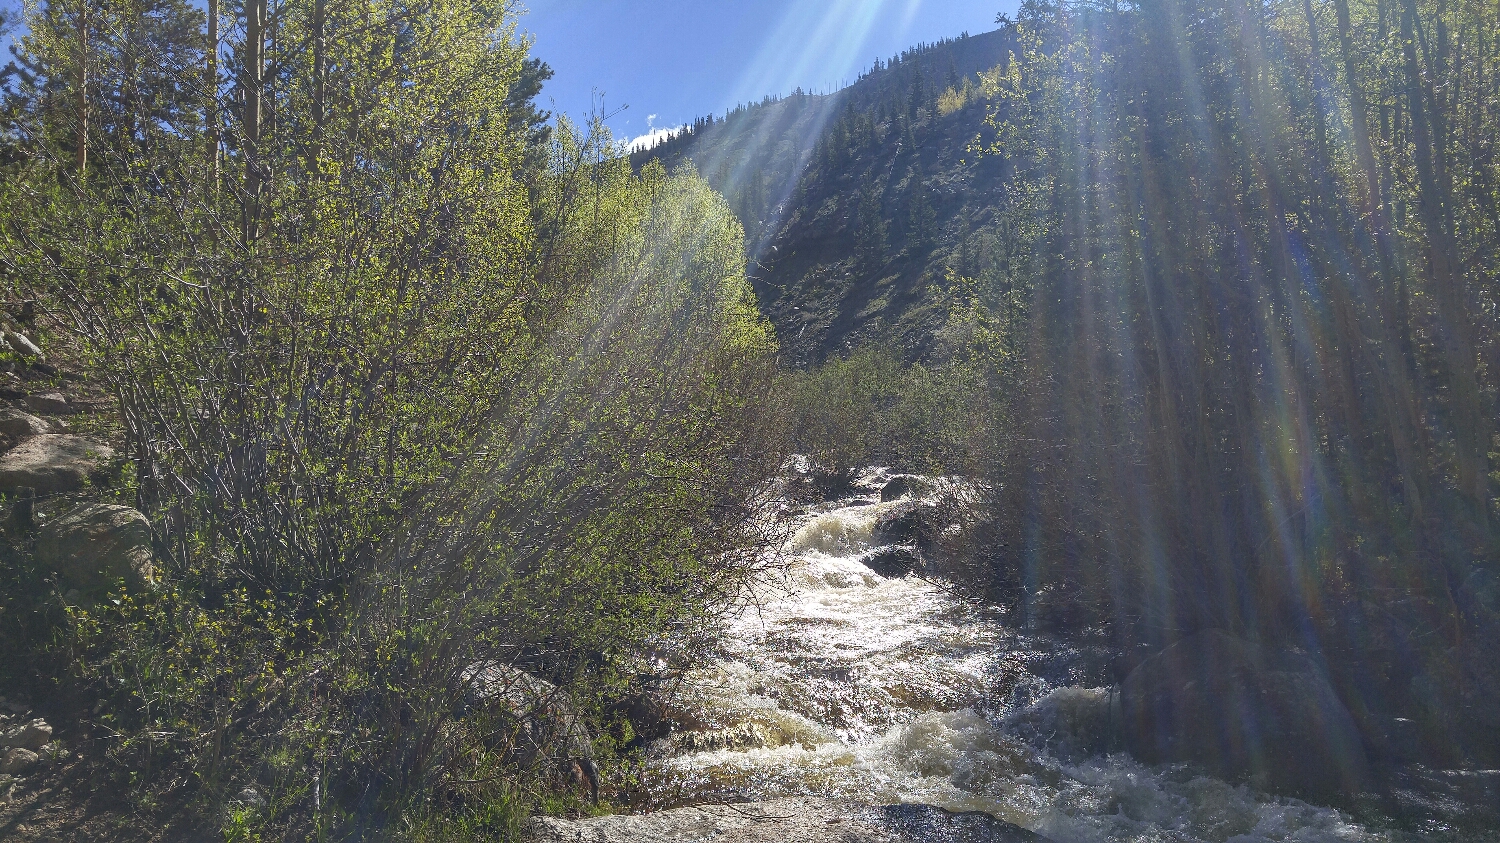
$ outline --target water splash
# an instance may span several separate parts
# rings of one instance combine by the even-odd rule
[[[1113,698],[1107,690],[1067,687],[1103,681],[1103,660],[1086,647],[1021,634],[993,609],[969,603],[920,578],[885,578],[864,565],[878,517],[896,505],[878,499],[887,474],[873,470],[861,478],[853,498],[810,508],[788,546],[795,560],[781,589],[763,597],[731,624],[720,662],[691,676],[679,699],[683,730],[652,748],[645,772],[649,800],[657,805],[801,795],[854,798],[871,803],[924,803],[958,811],[982,811],[1060,841],[1209,841],[1213,843],[1395,841],[1409,836],[1359,825],[1339,810],[1272,796],[1196,773],[1186,766],[1145,766],[1122,754],[1091,754],[1078,748],[1098,743]]]

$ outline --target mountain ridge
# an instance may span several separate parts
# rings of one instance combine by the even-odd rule
[[[977,95],[979,75],[1007,62],[1013,42],[1005,29],[919,46],[870,69],[852,85],[827,96],[797,92],[733,110],[721,118],[703,118],[658,145],[631,155],[636,168],[656,160],[671,170],[690,165],[725,196],[745,227],[755,290],[788,358],[797,366],[813,365],[867,342],[888,342],[908,359],[925,359],[938,351],[937,335],[948,319],[938,288],[955,276],[985,278],[1003,270],[997,209],[1004,196],[1005,163],[999,156],[979,156],[969,151],[987,130],[988,105]]]

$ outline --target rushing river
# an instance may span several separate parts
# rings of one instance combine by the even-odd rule
[[[718,663],[689,677],[679,695],[678,733],[653,747],[643,774],[647,799],[656,806],[802,795],[850,797],[869,803],[925,803],[957,811],[982,811],[1059,841],[1373,841],[1449,837],[1438,820],[1422,833],[1398,832],[1354,821],[1347,812],[1268,795],[1174,766],[1146,767],[1122,753],[1087,755],[1070,750],[1066,725],[1034,714],[1069,710],[1070,702],[1099,707],[1106,683],[1104,647],[1057,641],[1018,632],[993,610],[972,604],[921,578],[883,578],[864,563],[878,515],[896,504],[879,502],[886,473],[874,470],[862,477],[853,497],[808,508],[789,547],[793,560],[786,583],[766,593],[732,623]]]

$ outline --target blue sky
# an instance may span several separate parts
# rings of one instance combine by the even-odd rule
[[[992,30],[997,12],[1014,10],[1018,0],[521,0],[527,10],[519,25],[535,39],[535,53],[552,65],[556,74],[543,91],[543,105],[579,118],[601,101],[618,138],[629,141],[654,129],[675,127],[709,113],[720,114],[738,104],[801,88],[818,91],[835,89],[852,81],[878,57],[887,58],[917,43]],[[8,37],[0,37],[0,66],[8,59]],[[0,0],[0,6],[19,8],[20,0]]]
[[[821,91],[850,83],[878,57],[886,59],[915,43],[993,30],[996,13],[1013,11],[1017,0],[525,0],[528,10],[519,24],[535,38],[534,52],[554,68],[556,75],[543,91],[542,102],[572,116],[586,115],[601,99],[607,114],[629,106],[608,121],[618,138],[630,140],[657,128],[677,126],[709,113],[720,114],[737,104],[800,88]]]

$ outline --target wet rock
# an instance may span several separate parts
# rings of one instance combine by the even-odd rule
[[[151,532],[149,523],[143,514],[128,507],[93,503],[81,505],[47,523],[38,534],[36,548],[37,561],[46,568],[59,574],[65,582],[87,593],[97,593],[124,579],[128,587],[137,588],[153,579]]]
[[[937,843],[1036,843],[1047,839],[1030,831],[1002,821],[986,813],[978,812],[951,812],[935,806],[904,804],[888,806],[878,809],[879,821],[908,840]]]
[[[28,438],[33,436],[44,435],[52,432],[52,426],[44,420],[19,410],[7,409],[0,409],[0,433],[17,440]]]
[[[27,396],[26,402],[28,409],[35,413],[54,415],[61,415],[73,412],[72,408],[63,394],[56,392],[45,393]]]
[[[34,751],[22,748],[14,748],[5,751],[0,758],[0,774],[11,775],[20,775],[40,761],[40,756]]]
[[[926,478],[916,475],[896,475],[887,482],[881,490],[881,502],[890,502],[898,500],[904,497],[922,497],[931,493],[934,485]]]
[[[1119,695],[1109,688],[1066,687],[1053,690],[1040,700],[1006,718],[1007,728],[1034,745],[1044,746],[1066,762],[1075,763],[1087,757],[1111,752],[1120,738],[1118,733],[1120,700]]]
[[[923,805],[872,807],[848,801],[803,797],[737,804],[711,804],[632,816],[619,815],[572,821],[554,818],[534,819],[530,829],[534,843],[699,843],[710,840],[716,843],[1036,843],[1045,839],[982,813],[954,813]]]
[[[872,533],[872,538],[877,545],[897,545],[930,546],[942,530],[938,522],[939,511],[937,506],[924,502],[910,501],[896,505],[878,517]]]
[[[643,691],[631,694],[620,701],[615,708],[616,713],[624,716],[630,727],[633,737],[629,744],[632,747],[642,746],[669,736],[672,731],[669,706],[655,694]]]
[[[114,451],[108,447],[78,436],[52,434],[31,437],[0,457],[0,492],[12,492],[21,488],[31,488],[42,494],[76,491],[84,486],[89,477],[100,470],[114,458]]]
[[[774,748],[787,745],[792,742],[778,730],[759,723],[740,723],[721,729],[695,731],[682,733],[671,742],[674,752],[683,753],[762,748]]]
[[[1222,778],[1248,777],[1257,787],[1309,796],[1359,794],[1371,782],[1368,761],[1354,720],[1325,678],[1308,659],[1292,654],[1266,654],[1246,642],[1215,630],[1192,636],[1146,660],[1129,675],[1121,689],[1121,728],[1130,752],[1147,763],[1191,762]]]
[[[588,729],[566,692],[551,683],[513,667],[496,662],[476,663],[464,670],[461,679],[466,700],[472,713],[487,713],[498,717],[508,726],[501,734],[514,735],[514,743],[506,749],[522,767],[551,773],[564,783],[587,785],[594,800],[598,800],[599,776]]]
[[[0,735],[0,749],[19,748],[34,751],[40,750],[50,742],[53,731],[51,726],[41,719],[35,719],[23,725],[10,728]]]
[[[901,545],[896,545],[878,548],[862,556],[860,560],[865,566],[885,578],[904,578],[922,569],[922,558],[918,548]]]

